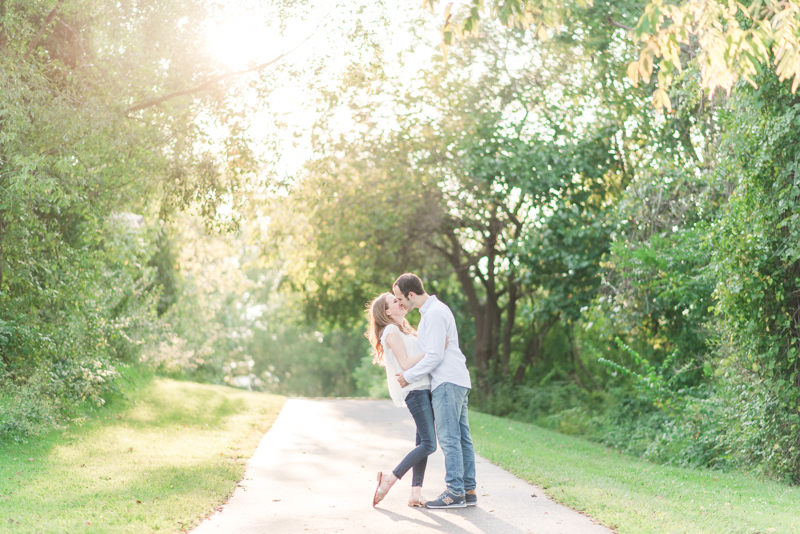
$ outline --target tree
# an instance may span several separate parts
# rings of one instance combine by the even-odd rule
[[[230,105],[243,89],[222,78],[204,92],[162,100],[160,105],[127,112],[136,103],[189,86],[223,71],[207,52],[204,25],[215,6],[202,1],[167,2],[159,1],[107,3],[90,0],[76,2],[0,2],[0,384],[4,398],[24,399],[5,411],[2,435],[17,435],[54,422],[85,400],[102,403],[102,396],[112,388],[119,362],[136,362],[142,346],[167,327],[156,315],[156,304],[170,281],[153,276],[152,260],[167,252],[155,236],[153,220],[195,206],[205,215],[208,226],[229,227],[236,225],[235,210],[252,180],[255,160],[244,132],[243,108]],[[220,123],[218,142],[211,139],[197,116]],[[273,84],[262,80],[257,83],[266,94]],[[231,207],[235,216],[226,218],[220,208]]]
[[[772,0],[760,1],[747,4],[700,0],[687,0],[673,5],[657,0],[645,4],[633,3],[625,5],[578,0],[573,3],[550,3],[539,0],[473,0],[470,4],[454,12],[449,2],[444,9],[442,47],[447,48],[456,37],[477,36],[482,19],[496,19],[506,26],[530,29],[541,39],[546,40],[583,17],[582,11],[595,9],[605,13],[609,25],[627,30],[633,42],[642,45],[639,57],[628,65],[628,76],[636,83],[641,79],[647,84],[655,72],[658,85],[654,88],[652,102],[657,109],[673,109],[668,90],[688,62],[697,65],[702,73],[702,85],[711,98],[718,87],[729,93],[740,78],[755,87],[757,75],[768,69],[778,75],[780,81],[792,79],[791,92],[795,92],[800,84],[800,33],[797,29],[800,18],[800,3]],[[624,13],[634,6],[637,23],[632,27],[614,18],[620,7]],[[429,0],[430,9],[446,4],[445,0]]]
[[[577,315],[579,299],[586,299],[599,284],[599,260],[607,249],[611,228],[604,226],[602,214],[614,196],[619,194],[641,161],[639,139],[651,124],[630,96],[643,94],[615,82],[614,76],[624,72],[624,57],[596,63],[593,48],[576,46],[575,36],[543,46],[520,32],[497,31],[452,52],[457,69],[435,62],[410,83],[395,79],[390,83],[366,71],[359,74],[363,85],[330,95],[331,112],[346,101],[352,108],[358,136],[323,124],[318,131],[318,150],[323,154],[288,191],[289,200],[297,203],[291,223],[303,238],[287,230],[302,254],[290,262],[296,283],[307,291],[316,312],[341,320],[357,309],[382,276],[387,289],[392,276],[411,267],[429,265],[440,278],[451,272],[458,281],[475,328],[473,364],[483,377],[490,371],[509,374],[517,331],[527,332],[533,324],[518,324],[517,305],[546,287],[553,297],[536,333],[526,337],[530,346],[540,345],[548,322]],[[524,374],[531,357],[522,357],[513,372]],[[335,299],[349,299],[346,307],[325,304],[332,294]],[[606,48],[613,36],[588,42]],[[590,112],[601,119],[588,125],[582,117]],[[564,245],[575,247],[565,254],[557,251]]]

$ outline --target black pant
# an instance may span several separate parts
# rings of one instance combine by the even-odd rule
[[[399,479],[409,470],[413,468],[412,486],[422,486],[428,457],[436,450],[436,437],[434,423],[434,416],[432,407],[430,390],[415,390],[408,393],[405,402],[416,424],[416,447],[400,463],[392,473]]]

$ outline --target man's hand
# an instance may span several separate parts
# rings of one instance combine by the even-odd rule
[[[404,378],[403,374],[399,373],[396,375],[398,381],[401,386],[401,387],[405,387],[409,385],[407,381]]]

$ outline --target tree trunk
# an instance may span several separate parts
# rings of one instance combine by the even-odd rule
[[[503,374],[507,374],[509,369],[509,363],[511,351],[511,341],[516,313],[516,306],[518,295],[517,285],[513,280],[513,276],[509,276],[509,288],[505,322],[503,329],[501,364],[501,369]]]
[[[475,324],[474,361],[474,365],[479,371],[483,372],[487,371],[489,362],[491,358],[491,322],[487,313],[486,306],[480,306],[479,311],[473,315]]]
[[[560,314],[557,315],[545,322],[537,332],[534,324],[534,332],[529,342],[523,355],[523,360],[517,368],[513,380],[514,385],[520,385],[524,378],[526,369],[535,362],[538,357],[545,339],[549,331],[556,323],[559,320]]]
[[[588,380],[588,384],[592,385],[594,378],[590,372],[586,368],[581,359],[579,349],[578,351],[577,343],[573,336],[570,336],[570,344],[572,348],[573,360],[575,367],[576,377],[576,381],[580,387],[583,387],[578,377],[579,371],[582,371]]]
[[[473,349],[473,366],[482,371],[486,369],[489,358],[487,351],[490,345],[491,336],[488,325],[485,320],[485,305],[480,302],[474,285],[474,281],[470,273],[470,257],[463,250],[453,228],[446,228],[444,234],[452,247],[452,251],[444,255],[455,271],[459,283],[466,297],[475,325],[475,341]]]
[[[499,330],[501,314],[495,295],[487,296],[486,309],[486,320],[488,325],[489,339],[487,369],[492,368],[496,363],[498,358],[499,338]]]
[[[503,224],[497,217],[497,206],[493,206],[491,213],[486,240],[482,251],[472,255],[464,251],[455,232],[456,222],[451,226],[445,224],[442,235],[449,243],[449,250],[445,250],[441,247],[435,247],[443,254],[454,269],[468,302],[475,326],[475,337],[473,363],[476,369],[484,374],[499,364],[506,373],[510,356],[510,339],[516,312],[516,301],[519,297],[518,287],[512,285],[504,290],[509,291],[510,305],[506,308],[507,320],[510,324],[508,332],[502,331],[503,310],[498,303],[503,292],[497,290],[497,262],[505,257],[496,247]],[[487,260],[485,276],[480,270],[476,273],[470,271],[482,256]],[[486,292],[485,302],[481,302],[476,286],[479,279]],[[503,353],[500,352],[502,342]]]
[[[495,204],[491,209],[491,214],[487,230],[488,234],[484,246],[487,262],[485,275],[479,274],[479,278],[483,285],[486,292],[486,300],[484,306],[484,332],[486,343],[482,357],[482,365],[481,370],[486,371],[494,367],[498,359],[500,340],[500,330],[502,315],[502,311],[499,305],[499,297],[497,287],[497,276],[496,269],[498,254],[496,247],[498,235],[501,228],[497,216],[497,207]]]
[[[56,6],[52,9],[41,26],[35,37],[34,37],[24,55],[24,59],[27,59],[29,56],[37,46],[42,36],[47,28],[55,17],[57,13],[64,1],[65,0],[57,0]]]

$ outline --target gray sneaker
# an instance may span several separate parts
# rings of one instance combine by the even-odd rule
[[[426,502],[426,507],[430,509],[443,509],[464,508],[467,506],[465,496],[452,493],[448,490],[446,490],[434,500]]]
[[[473,490],[467,490],[466,493],[466,506],[476,506],[477,504],[477,494],[475,489],[471,489]]]

